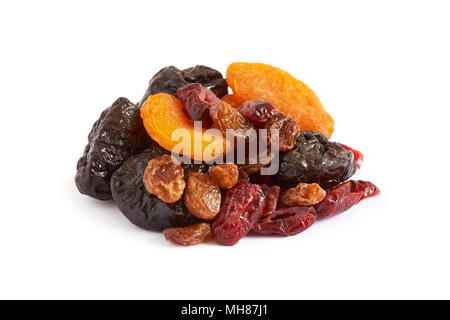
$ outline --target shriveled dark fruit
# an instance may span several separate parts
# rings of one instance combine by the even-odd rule
[[[172,204],[163,202],[155,196],[149,193],[146,189],[143,182],[143,175],[149,161],[168,152],[154,143],[151,148],[142,153],[127,160],[112,176],[111,183],[112,196],[122,213],[134,224],[142,228],[149,230],[163,230],[169,228],[187,226],[201,221],[193,216],[184,205],[183,199]],[[199,165],[186,165],[181,163],[184,170],[185,178],[192,172],[201,172],[208,173],[210,166],[205,164]]]
[[[262,184],[261,187],[265,197],[265,203],[261,217],[262,218],[264,218],[273,214],[277,207],[278,200],[280,195],[280,187],[275,185],[273,186],[269,186],[265,184]]]
[[[283,113],[278,113],[266,122],[265,129],[267,130],[268,140],[268,145],[272,144],[272,130],[277,130],[278,136],[278,141],[277,143],[279,151],[286,151],[290,150],[295,146],[296,140],[300,133],[300,129],[296,121],[289,117],[286,117]]]
[[[363,153],[357,150],[347,146],[341,143],[338,144],[340,145],[347,150],[353,153],[356,164],[358,169],[360,169],[364,161],[364,157]]]
[[[164,229],[163,233],[166,239],[170,242],[177,245],[187,246],[196,245],[203,242],[212,236],[211,226],[207,223],[199,223],[193,225],[184,227]]]
[[[219,213],[221,205],[221,192],[217,183],[209,176],[203,173],[197,173],[195,172],[190,174],[187,183],[184,198],[184,202],[191,214],[200,219],[211,220]]]
[[[254,232],[265,235],[274,235],[289,236],[297,234],[304,231],[312,225],[316,219],[315,211],[313,207],[289,207],[287,208],[282,208],[277,210],[271,215],[267,217],[255,225],[253,229]]]
[[[260,186],[254,184],[250,184],[243,178],[232,188],[227,191],[223,199],[221,209],[219,213],[213,221],[212,227],[214,238],[219,244],[231,246],[235,244],[249,232],[260,218],[262,214],[265,203],[265,198]]]
[[[112,106],[103,111],[100,117],[95,123],[88,137],[89,142],[85,149],[83,156],[78,161],[75,181],[79,191],[84,194],[100,200],[107,200],[111,199],[110,181],[112,173],[118,168],[131,156],[142,151],[150,145],[151,140],[145,130],[140,116],[139,107],[133,104],[126,98],[119,98],[114,102]]]
[[[190,83],[199,83],[211,90],[214,94],[220,98],[228,93],[228,87],[226,82],[221,73],[214,69],[201,65],[181,70],[173,66],[169,66],[162,69],[154,75],[150,82],[147,90],[140,102],[141,106],[149,96],[160,93],[167,93],[176,96],[178,89]]]
[[[342,213],[366,198],[372,197],[380,194],[380,190],[371,182],[358,180],[350,180],[327,190],[327,194],[322,202],[314,206],[318,219],[323,219]]]
[[[178,89],[178,96],[183,106],[183,109],[188,115],[192,121],[202,121],[203,127],[208,128],[211,126],[212,122],[209,112],[212,105],[222,102],[212,91],[204,87],[198,83],[189,84]]]
[[[251,100],[247,101],[240,105],[237,109],[240,113],[254,125],[254,127],[259,129],[264,128],[268,120],[272,119],[276,115],[280,113],[280,112],[274,105],[269,102],[265,101],[261,99]]]
[[[239,176],[239,169],[237,165],[232,163],[218,164],[212,167],[209,174],[212,179],[218,184],[221,189],[229,189],[233,187],[237,183]]]
[[[356,169],[353,153],[346,150],[338,144],[333,142],[329,142],[325,136],[315,131],[301,131],[292,150],[280,153],[278,173],[274,177],[274,182],[285,189],[297,186],[300,182],[309,183],[318,183],[322,188],[326,189],[348,179],[355,173]]]

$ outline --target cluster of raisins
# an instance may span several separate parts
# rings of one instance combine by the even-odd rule
[[[309,228],[315,221],[344,212],[362,200],[380,194],[379,190],[372,182],[348,180],[362,165],[364,158],[362,153],[345,145],[327,140],[333,130],[333,120],[324,110],[315,94],[302,83],[282,70],[262,64],[232,64],[227,72],[226,80],[219,71],[200,65],[182,70],[172,66],[164,68],[154,75],[143,98],[137,105],[124,98],[120,98],[101,114],[91,130],[83,156],[78,161],[75,182],[80,192],[100,200],[114,200],[122,213],[134,224],[144,229],[163,231],[167,240],[178,245],[194,245],[213,237],[218,244],[233,245],[249,233],[289,236],[297,234]],[[256,162],[246,158],[243,164],[228,163],[214,165],[203,161],[199,164],[189,164],[170,155],[160,136],[169,136],[171,132],[161,132],[170,129],[147,126],[159,118],[147,118],[156,103],[170,103],[162,109],[168,111],[174,108],[174,120],[167,127],[174,128],[178,125],[192,126],[188,122],[201,121],[204,128],[214,128],[225,134],[231,129],[237,130],[234,138],[244,138],[247,143],[253,138],[245,132],[267,131],[267,142],[271,149],[267,154],[259,154]],[[269,164],[265,160],[274,158],[274,152],[279,155],[279,169],[266,177],[259,171]],[[228,94],[228,84],[233,89],[233,95]],[[166,113],[161,115],[166,120],[171,117]],[[224,153],[218,157],[229,160]]]

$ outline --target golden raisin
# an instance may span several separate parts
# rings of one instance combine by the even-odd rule
[[[220,188],[212,178],[203,173],[191,173],[188,178],[184,200],[186,206],[190,213],[196,217],[201,219],[210,220],[214,218],[219,213],[221,204],[221,195]]]
[[[294,147],[297,138],[300,134],[300,129],[296,121],[289,117],[287,117],[283,114],[278,114],[271,119],[267,122],[265,127],[268,131],[268,144],[271,144],[272,134],[272,130],[277,130],[278,134],[278,151],[286,151],[290,150]]]
[[[228,67],[226,78],[228,84],[231,88],[236,99],[246,101],[256,99],[262,99],[271,103],[277,107],[282,113],[293,118],[299,125],[301,130],[313,130],[321,133],[330,138],[333,131],[334,120],[325,110],[316,94],[306,85],[281,69],[268,65],[260,63],[233,63]]]
[[[224,103],[217,104],[212,107],[210,111],[210,115],[213,121],[213,128],[219,129],[225,136],[227,129],[239,130],[240,129],[245,130],[253,128],[253,127],[247,119],[234,108],[230,104],[223,102]]]
[[[239,175],[239,171],[236,164],[218,164],[211,168],[209,175],[212,179],[218,184],[221,189],[229,189],[233,187],[237,183]]]
[[[196,245],[203,242],[212,236],[211,226],[207,223],[199,223],[197,224],[185,227],[173,228],[167,229],[163,231],[165,238],[173,244],[185,246]]]
[[[150,160],[145,170],[143,180],[144,185],[149,193],[153,194],[161,200],[167,203],[174,203],[181,199],[185,188],[184,171],[177,159],[169,155],[162,155],[160,157]]]
[[[281,194],[280,198],[280,202],[281,206],[303,206],[314,205],[322,201],[326,195],[326,191],[319,186],[318,184],[314,183],[310,184],[304,183],[300,183],[295,187],[287,190]]]

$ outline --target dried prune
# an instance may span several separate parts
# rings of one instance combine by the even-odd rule
[[[239,175],[239,170],[237,165],[233,164],[219,164],[212,167],[209,174],[212,179],[218,184],[221,189],[229,189],[233,187],[237,183]]]
[[[325,136],[315,131],[301,131],[292,150],[280,153],[278,173],[274,177],[274,182],[284,188],[289,188],[297,186],[300,182],[307,183],[318,183],[322,188],[326,189],[350,178],[356,172],[356,164],[354,160],[353,153],[346,150],[338,144],[333,142],[329,142]]]
[[[342,213],[366,198],[372,197],[380,194],[380,191],[373,183],[359,180],[350,180],[327,190],[327,194],[322,202],[314,206],[318,219],[322,219]]]
[[[286,117],[284,114],[280,113],[271,118],[266,124],[264,128],[268,130],[268,143],[271,144],[272,134],[272,130],[277,130],[278,138],[278,151],[287,151],[292,149],[296,142],[296,140],[300,133],[300,129],[296,121],[289,117]]]
[[[249,232],[260,218],[262,214],[265,203],[265,198],[260,186],[254,184],[250,184],[244,179],[238,182],[235,186],[227,191],[222,202],[221,210],[217,216],[213,221],[212,226],[213,234],[215,239],[219,244],[231,246],[235,244]]]
[[[347,150],[352,152],[354,156],[355,161],[358,169],[360,169],[364,161],[364,157],[363,153],[355,149],[349,147],[341,143],[338,144],[340,145]]]
[[[301,183],[296,186],[298,187],[291,188],[282,193],[280,200],[280,206],[303,206],[314,205],[322,201],[326,195],[326,191],[322,189],[319,185],[315,183],[309,184]]]
[[[233,92],[236,97],[245,101],[255,99],[262,99],[271,103],[287,116],[292,117],[299,125],[302,130],[314,130],[322,133],[328,137],[330,137],[333,131],[334,120],[325,110],[316,94],[306,85],[281,69],[266,64],[258,63],[232,63],[228,68],[226,74],[226,79]]]
[[[269,102],[265,101],[261,99],[256,99],[247,101],[240,105],[237,109],[240,113],[252,123],[254,127],[260,129],[264,128],[268,120],[272,119],[276,115],[280,113],[280,112],[274,105]]]
[[[294,235],[306,230],[308,228],[315,222],[316,218],[314,207],[290,207],[286,208],[277,209],[273,214],[254,225],[253,231],[260,234],[267,235],[276,235],[289,236]]]
[[[190,83],[199,83],[213,92],[220,98],[228,93],[228,85],[220,72],[208,67],[199,65],[183,70],[181,70],[173,66],[169,66],[162,69],[157,73],[153,77],[150,81],[148,88],[144,96],[140,102],[141,106],[149,96],[160,93],[167,93],[176,96],[178,89]]]
[[[154,159],[150,160],[144,173],[143,182],[148,192],[156,196],[161,200],[168,203],[174,203],[181,199],[185,188],[184,171],[177,159],[168,154],[164,154]]]
[[[212,234],[211,228],[208,223],[199,223],[194,225],[183,227],[164,229],[163,233],[166,239],[170,242],[177,245],[187,246],[196,245],[203,242],[209,238]]]
[[[114,102],[112,106],[102,112],[100,117],[93,126],[88,138],[89,143],[86,147],[83,155],[79,160],[77,166],[77,173],[75,177],[76,184],[80,192],[97,199],[103,200],[107,200],[111,199],[110,181],[112,173],[123,164],[123,162],[133,155],[140,152],[149,146],[151,140],[145,130],[140,116],[138,107],[125,98],[119,98]]]
[[[188,178],[184,198],[184,202],[191,214],[201,219],[210,220],[214,219],[217,214],[219,213],[221,204],[221,192],[219,187],[211,177],[203,173],[191,173]]]
[[[261,187],[265,197],[265,203],[261,217],[262,218],[272,215],[275,210],[276,210],[278,201],[280,194],[280,187],[275,185],[273,186],[269,186],[265,184],[262,184]]]
[[[163,154],[169,153],[154,142],[152,147],[143,153],[130,158],[113,174],[111,181],[112,196],[122,213],[134,224],[142,228],[149,230],[161,230],[169,228],[186,226],[200,222],[198,218],[194,217],[185,206],[183,200],[177,202],[172,204],[164,202],[148,192],[145,187],[143,181],[144,172],[149,161]],[[195,165],[194,164],[186,165],[182,163],[186,180],[189,174],[193,172],[200,172],[207,173],[211,167],[207,164]]]
[[[203,121],[203,127],[207,128],[211,126],[212,121],[210,117],[209,111],[211,106],[218,103],[222,102],[213,92],[198,83],[190,84],[178,89],[178,96],[183,105],[183,109],[189,116],[191,120],[196,121]]]

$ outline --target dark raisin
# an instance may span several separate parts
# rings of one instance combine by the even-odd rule
[[[102,112],[101,116],[95,123],[88,137],[89,144],[86,147],[83,155],[78,162],[77,167],[77,173],[75,179],[76,184],[80,192],[100,200],[107,200],[111,199],[110,183],[111,175],[118,168],[131,156],[142,151],[150,145],[150,139],[144,128],[138,107],[125,98],[119,98],[114,102],[112,106]]]
[[[124,215],[134,224],[142,228],[150,230],[163,230],[168,228],[188,226],[200,221],[192,215],[185,206],[183,199],[171,204],[163,202],[154,195],[150,194],[146,189],[143,182],[144,173],[149,161],[168,152],[154,143],[152,148],[139,155],[133,157],[127,160],[113,175],[111,181],[111,188],[113,198]],[[184,170],[185,180],[191,172],[199,172],[208,173],[210,166],[205,164],[199,165],[189,165],[181,164]]]
[[[356,169],[353,153],[348,151],[338,144],[333,142],[329,142],[325,136],[315,131],[301,131],[292,150],[280,153],[278,173],[274,177],[274,182],[285,189],[295,187],[301,182],[308,183],[318,183],[322,188],[326,189],[348,179],[355,173]]]
[[[338,144],[340,145],[347,150],[353,153],[356,164],[358,169],[360,169],[364,161],[364,157],[363,153],[357,150],[347,146],[341,143]]]
[[[279,113],[272,118],[267,122],[265,127],[268,131],[268,144],[271,144],[272,134],[272,130],[276,130],[278,134],[278,151],[286,151],[290,150],[295,146],[296,140],[300,133],[300,129],[296,121],[289,117],[288,117],[281,113]]]
[[[149,96],[160,93],[168,93],[176,96],[178,89],[190,83],[199,83],[216,94],[219,98],[227,94],[228,90],[227,83],[220,72],[208,67],[200,65],[183,70],[181,70],[173,66],[169,66],[162,69],[154,75],[150,82],[147,90],[140,102],[141,106]]]

